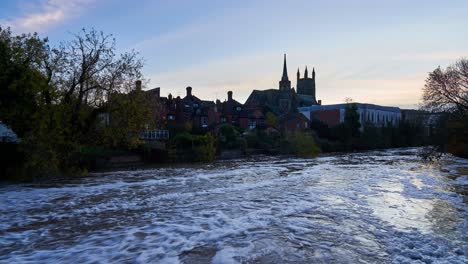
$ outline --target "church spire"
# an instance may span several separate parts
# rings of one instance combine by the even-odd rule
[[[313,66],[312,77],[312,79],[315,79],[315,70]]]
[[[300,70],[298,67],[297,74],[297,78],[299,81],[300,77]]]
[[[308,70],[306,65],[305,69],[304,78],[307,79],[308,77]]]
[[[284,54],[284,58],[283,73],[281,80],[279,83],[279,86],[280,90],[284,91],[285,90],[290,90],[291,88],[291,83],[289,80],[287,72],[286,54]]]
[[[285,81],[289,80],[288,77],[287,70],[286,55],[285,53],[284,56],[284,60],[283,71],[282,80],[286,80]]]

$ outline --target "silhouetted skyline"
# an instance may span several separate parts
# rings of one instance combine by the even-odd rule
[[[317,96],[326,104],[343,102],[345,97],[351,97],[356,101],[413,108],[419,102],[427,73],[440,65],[444,67],[459,58],[468,55],[468,35],[463,33],[468,22],[468,2],[464,1],[320,1],[165,1],[137,1],[56,0],[10,1],[0,2],[0,26],[11,26],[15,33],[38,31],[42,37],[48,36],[53,44],[71,37],[69,32],[76,32],[83,27],[94,27],[116,37],[119,50],[136,49],[145,58],[146,64],[144,70],[145,77],[151,79],[147,88],[161,87],[161,94],[183,95],[186,86],[192,86],[202,98],[226,100],[226,91],[233,90],[240,101],[244,101],[253,89],[264,89],[275,88],[282,72],[282,53],[288,54],[289,79],[293,79],[299,66],[302,73],[307,65],[309,69],[315,67],[317,74]]]

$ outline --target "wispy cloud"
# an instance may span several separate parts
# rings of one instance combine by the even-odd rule
[[[24,32],[43,32],[54,26],[62,23],[67,20],[79,16],[86,8],[96,0],[41,0],[32,8],[28,8],[28,10],[23,10],[19,16],[2,21],[2,24],[9,26],[15,31]]]
[[[463,57],[467,57],[468,55],[468,50],[463,50],[465,51],[437,51],[421,53],[414,53],[402,54],[393,58],[394,60],[405,61],[429,61],[448,60],[452,60],[454,61]]]

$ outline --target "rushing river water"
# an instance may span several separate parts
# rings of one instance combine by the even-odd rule
[[[226,263],[403,263],[407,262],[434,263],[466,263],[468,255],[468,161],[449,156],[437,164],[424,164],[416,155],[416,149],[401,149],[302,159],[267,157],[255,161],[247,160],[225,161],[188,168],[172,168],[104,173],[83,179],[48,185],[4,185],[0,187],[0,262],[11,263],[33,262],[38,263]]]

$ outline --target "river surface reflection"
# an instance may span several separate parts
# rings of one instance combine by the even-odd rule
[[[209,165],[134,171],[124,171],[96,174],[91,177],[46,185],[0,185],[0,262],[11,263],[33,262],[92,263],[337,263],[400,263],[404,262],[439,263],[465,263],[468,252],[468,198],[468,176],[463,174],[468,170],[468,161],[450,156],[437,163],[423,163],[416,155],[417,149],[396,149],[303,159],[268,157],[251,160],[222,161]]]

